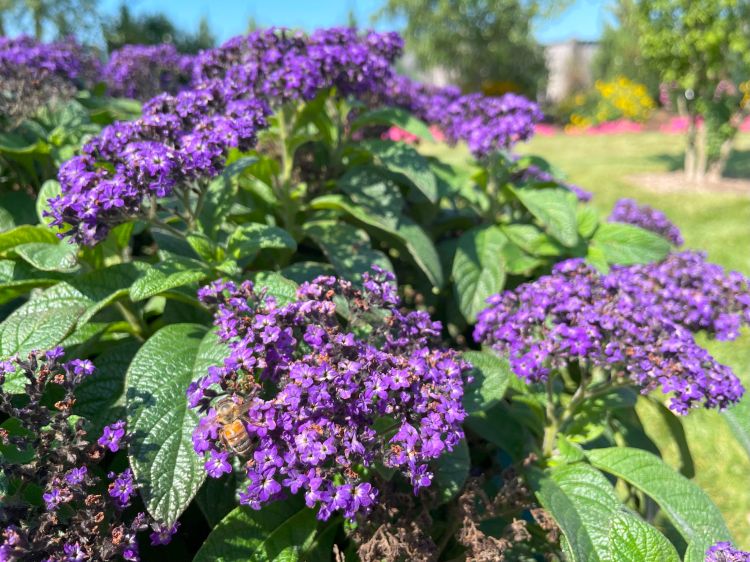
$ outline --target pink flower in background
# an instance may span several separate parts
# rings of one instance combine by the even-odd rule
[[[419,142],[419,137],[411,133],[396,126],[393,126],[382,135],[383,140],[400,141],[410,144],[415,144]],[[445,135],[437,125],[430,125],[429,130],[436,142],[444,142],[446,139]]]
[[[556,134],[560,131],[557,127],[547,124],[539,123],[535,125],[535,134],[545,136],[551,136]]]

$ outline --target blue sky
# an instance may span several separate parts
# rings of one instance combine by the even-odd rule
[[[354,12],[361,26],[369,25],[370,17],[383,4],[383,0],[135,0],[128,0],[127,4],[135,14],[163,11],[180,27],[189,30],[196,29],[201,16],[207,17],[212,30],[220,42],[246,31],[248,21],[252,17],[262,26],[275,25],[310,29],[345,24],[350,10]],[[535,31],[537,38],[544,43],[574,38],[589,40],[598,38],[606,22],[610,20],[607,0],[575,0],[559,17],[540,22]],[[106,14],[114,14],[123,0],[101,0],[102,11]],[[379,23],[380,29],[399,29],[399,21]]]

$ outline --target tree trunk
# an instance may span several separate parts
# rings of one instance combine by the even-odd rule
[[[716,160],[709,165],[707,173],[707,181],[711,183],[717,183],[721,180],[732,152],[735,136],[734,134],[733,136],[725,140],[720,147],[719,156]]]
[[[704,182],[708,165],[708,127],[706,122],[704,120],[702,127],[698,128],[696,139],[696,156],[695,167],[693,175],[693,181],[697,183],[702,183]]]
[[[695,176],[697,157],[697,128],[696,117],[690,114],[689,118],[685,152],[684,163],[684,172],[686,180],[690,182],[695,181]]]

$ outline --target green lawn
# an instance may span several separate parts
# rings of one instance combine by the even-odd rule
[[[627,176],[641,172],[669,171],[681,166],[682,136],[654,133],[603,136],[565,136],[537,137],[519,148],[519,152],[537,154],[545,158],[566,175],[568,180],[594,193],[593,205],[606,214],[618,198],[629,197],[662,209],[678,226],[686,239],[686,247],[706,250],[712,261],[750,276],[750,190],[746,195],[719,193],[652,193],[628,182]],[[746,453],[735,440],[719,413],[708,411],[694,411],[684,420],[696,466],[696,482],[708,492],[723,512],[738,544],[750,549],[750,462]],[[707,346],[716,357],[732,367],[750,390],[750,332],[736,342],[710,342]],[[750,136],[742,136],[729,166],[728,175],[750,179]],[[650,427],[652,437],[659,445],[668,461],[677,463],[677,449],[671,445],[665,430],[654,420]]]

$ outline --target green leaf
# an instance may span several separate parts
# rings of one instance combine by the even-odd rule
[[[0,303],[4,303],[28,292],[31,288],[44,287],[57,283],[63,276],[63,274],[57,273],[50,273],[42,274],[24,261],[10,260],[0,260]]]
[[[599,225],[599,214],[595,208],[589,205],[582,205],[577,207],[576,215],[577,219],[577,227],[579,235],[584,238],[588,238],[592,236]]]
[[[147,509],[153,517],[171,524],[179,517],[197,492],[206,476],[202,458],[193,451],[191,433],[198,423],[198,413],[188,407],[186,391],[190,382],[206,373],[209,366],[218,364],[227,355],[226,347],[220,343],[213,332],[206,333],[206,327],[195,324],[172,324],[161,329],[145,342],[133,359],[126,376],[126,407],[128,428],[132,435],[128,450],[131,465]]]
[[[61,241],[52,244],[48,243],[36,242],[21,244],[13,248],[16,254],[36,269],[42,271],[48,271],[69,272],[78,269],[77,257],[78,247],[66,241]]]
[[[434,475],[434,479],[440,490],[440,499],[444,502],[448,501],[458,495],[468,477],[471,463],[469,449],[465,439],[462,439],[451,452],[444,453],[433,463]]]
[[[486,300],[492,295],[501,291],[505,282],[505,265],[502,253],[502,247],[508,242],[506,237],[498,227],[491,226],[471,230],[463,234],[459,240],[453,263],[452,273],[454,281],[454,289],[460,311],[470,323],[475,322],[478,313],[488,306]]]
[[[439,255],[434,245],[428,236],[420,226],[406,216],[389,214],[387,209],[381,211],[356,204],[339,195],[325,195],[317,198],[310,203],[310,207],[314,209],[333,209],[345,212],[358,222],[375,228],[388,235],[394,239],[394,245],[403,246],[419,268],[423,271],[430,282],[436,287],[441,287],[444,283],[444,277]]]
[[[511,369],[507,359],[498,357],[495,353],[476,351],[466,351],[462,355],[465,360],[472,364],[473,368],[470,375],[475,379],[464,387],[463,405],[469,415],[474,413],[486,410],[502,400],[512,375]]]
[[[206,190],[202,207],[199,214],[199,221],[204,233],[212,236],[219,230],[234,202],[237,191],[237,183],[236,176],[255,163],[258,158],[251,156],[239,158],[227,166],[222,174],[211,182]]]
[[[614,516],[610,522],[609,534],[610,552],[610,559],[617,562],[640,562],[652,560],[662,562],[680,562],[679,556],[674,547],[665,536],[652,526],[639,518],[626,512],[621,512]]]
[[[671,442],[675,444],[680,458],[680,465],[679,470],[681,474],[687,478],[692,478],[695,474],[695,467],[686,432],[682,421],[683,417],[675,414],[661,402],[649,398],[641,397],[638,402],[638,407],[637,411],[640,416],[652,420],[655,425],[660,419],[663,424],[663,430],[671,437]],[[648,417],[644,416],[641,410],[646,408]]]
[[[202,233],[198,232],[192,232],[186,236],[186,241],[196,254],[203,260],[210,263],[223,258],[218,247],[209,237]]]
[[[125,412],[125,378],[127,369],[139,347],[139,343],[133,340],[128,340],[107,349],[98,356],[94,362],[96,369],[93,375],[86,378],[76,389],[76,402],[74,408],[74,413],[86,418],[90,424],[89,435],[96,435],[100,433],[105,425],[124,418]]]
[[[642,450],[625,447],[614,447],[588,451],[587,456],[593,465],[626,481],[641,490],[658,504],[687,542],[698,539],[732,540],[730,534],[720,512],[703,490],[667,465],[657,456]]]
[[[670,243],[664,238],[654,233],[630,224],[610,223],[604,223],[599,226],[592,239],[592,244],[601,249],[608,263],[627,265],[648,263],[664,259],[671,249]]]
[[[531,473],[532,486],[541,505],[552,515],[568,542],[572,556],[571,562],[597,562],[609,560],[609,520],[622,507],[611,485],[603,474],[590,466],[582,463],[576,463],[555,468],[546,473],[535,471]]]
[[[293,562],[307,560],[301,556],[313,545],[317,524],[314,511],[303,507],[302,502],[295,498],[285,501],[278,501],[266,506],[260,512],[247,507],[238,507],[231,512],[217,525],[206,539],[192,562]]]
[[[321,275],[335,275],[336,271],[330,264],[326,263],[305,261],[307,262],[297,262],[286,267],[281,270],[281,274],[286,278],[300,284],[306,281],[311,281],[315,278]]]
[[[351,126],[353,132],[365,126],[380,125],[389,125],[398,127],[418,137],[431,142],[436,142],[426,123],[420,120],[407,111],[399,108],[386,107],[376,109],[366,112],[355,119]]]
[[[394,178],[405,182],[419,192],[431,203],[436,203],[439,197],[437,181],[427,159],[417,152],[415,148],[401,142],[395,142],[376,140],[372,140],[359,143],[374,156],[376,162],[393,174]]]
[[[513,189],[513,192],[530,213],[538,220],[547,232],[565,246],[572,247],[578,243],[578,228],[576,213],[576,197],[567,190],[560,188],[548,188],[538,189],[526,188],[524,189]]]
[[[22,225],[4,232],[0,232],[0,254],[19,245],[34,242],[38,242],[50,244],[56,244],[58,240],[54,233],[49,229],[45,227],[29,225]]]
[[[238,505],[238,476],[234,473],[224,475],[220,478],[206,478],[195,499],[209,526],[213,528]],[[242,476],[244,480],[244,473]]]
[[[10,230],[15,227],[15,220],[12,214],[7,210],[3,207],[0,207],[0,233]]]
[[[16,353],[23,355],[34,349],[48,349],[60,343],[78,326],[85,324],[98,312],[116,300],[126,295],[129,287],[142,270],[136,263],[120,264],[101,270],[97,270],[50,287],[18,308],[0,324],[0,357],[7,357]]]
[[[279,305],[283,305],[296,300],[297,283],[276,272],[264,271],[254,272],[251,278],[255,285],[256,290],[265,290],[267,294],[274,297]]]
[[[705,562],[706,552],[714,543],[709,540],[696,540],[689,543],[682,562]]]
[[[296,251],[297,243],[289,232],[279,227],[258,223],[249,223],[241,226],[234,230],[227,241],[228,255],[236,260],[241,264],[250,264],[261,249],[267,249]]]
[[[205,265],[196,260],[167,253],[164,260],[146,269],[142,276],[135,281],[130,289],[130,297],[135,302],[157,295],[171,289],[199,281],[208,276],[209,272]]]
[[[362,273],[371,271],[373,263],[389,271],[393,271],[391,263],[383,253],[372,248],[369,237],[366,232],[346,223],[331,221],[316,221],[304,224],[304,230],[321,249],[341,277],[356,282],[360,282]]]
[[[731,407],[722,413],[724,419],[739,442],[745,450],[750,458],[750,398],[746,397],[737,404]]]
[[[49,199],[55,198],[61,194],[61,188],[59,182],[55,180],[47,180],[42,185],[39,191],[36,202],[36,209],[38,218],[40,224],[48,226],[52,218],[43,215],[44,213],[50,210]]]

